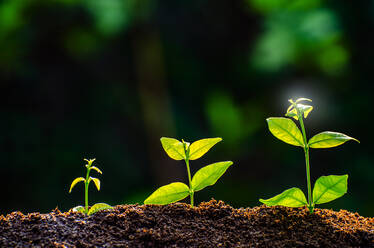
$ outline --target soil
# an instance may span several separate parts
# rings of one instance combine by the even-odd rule
[[[120,205],[111,210],[105,210],[90,216],[70,211],[63,213],[56,209],[49,214],[32,213],[25,215],[20,212],[14,212],[5,216],[0,216],[0,247],[340,247],[374,247],[374,218],[365,218],[356,213],[352,213],[345,210],[335,211],[324,209],[316,209],[314,214],[310,214],[306,208],[269,207],[264,206],[242,209],[235,209],[221,201],[211,200],[193,208],[183,203],[176,203],[164,206],[150,205]]]

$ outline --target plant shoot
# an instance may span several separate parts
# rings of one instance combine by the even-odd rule
[[[95,160],[96,159],[83,159],[88,163],[85,165],[87,170],[86,174],[86,178],[80,177],[76,178],[71,184],[69,192],[70,193],[76,184],[80,182],[84,182],[85,186],[85,207],[81,206],[76,206],[78,207],[73,208],[73,211],[81,212],[90,215],[97,212],[98,211],[106,209],[110,209],[113,208],[109,205],[105,203],[98,203],[89,208],[88,201],[88,190],[90,182],[93,181],[98,191],[100,190],[100,180],[96,178],[90,176],[90,171],[93,170],[97,171],[98,173],[102,174],[101,170],[95,166],[91,166]]]
[[[194,207],[194,193],[208,186],[214,185],[217,181],[234,162],[229,161],[219,162],[208,165],[202,168],[196,172],[192,179],[191,178],[190,166],[189,161],[198,159],[206,153],[216,144],[222,140],[221,138],[209,138],[196,141],[191,144],[182,140],[182,141],[172,138],[161,137],[162,146],[169,157],[175,160],[184,160],[185,162],[188,176],[189,186],[181,182],[176,182],[160,187],[147,198],[144,202],[144,204],[157,204],[164,205],[182,200],[188,196],[190,196],[191,206]]]
[[[347,191],[347,185],[348,175],[338,175],[322,176],[316,180],[312,193],[310,173],[309,148],[329,148],[341,145],[347,141],[353,140],[359,143],[357,139],[353,138],[341,133],[326,131],[318,134],[307,140],[304,121],[313,109],[311,105],[302,104],[301,102],[307,101],[311,102],[312,100],[305,98],[300,98],[295,101],[291,99],[288,101],[291,103],[285,115],[298,121],[301,127],[301,131],[291,119],[280,117],[271,117],[267,119],[268,127],[271,133],[277,138],[291,145],[302,147],[305,154],[306,172],[308,195],[308,200],[300,188],[291,188],[272,198],[268,199],[260,199],[261,202],[269,206],[273,206],[278,205],[290,207],[296,207],[307,206],[310,212],[313,213],[315,205],[330,202],[344,195]]]

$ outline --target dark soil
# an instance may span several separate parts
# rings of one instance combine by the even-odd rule
[[[368,218],[362,217],[358,214],[342,210],[338,212],[324,209],[316,209],[315,213],[311,214],[304,208],[269,207],[263,206],[244,209],[235,209],[221,201],[212,200],[192,209],[188,204],[177,203],[164,206],[148,205],[120,205],[111,210],[105,210],[90,216],[70,212],[62,213],[57,209],[48,214],[33,213],[25,215],[19,212],[14,212],[6,216],[0,216],[0,247],[340,247],[374,247],[374,218]]]

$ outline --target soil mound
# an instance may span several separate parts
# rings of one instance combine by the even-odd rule
[[[325,209],[316,209],[314,214],[310,214],[306,208],[269,207],[264,206],[242,209],[235,209],[221,201],[205,202],[194,208],[184,203],[176,203],[164,206],[150,205],[118,205],[112,210],[105,210],[88,217],[80,213],[67,212],[62,213],[57,209],[47,214],[32,213],[25,215],[20,212],[14,212],[5,216],[0,216],[0,247],[340,247],[374,247],[374,218],[365,218],[356,213],[352,213],[344,210],[338,212]]]

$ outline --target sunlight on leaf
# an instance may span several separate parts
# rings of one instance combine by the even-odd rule
[[[221,141],[222,141],[222,138],[206,138],[208,139],[203,139],[196,141],[191,144],[190,149],[189,159],[191,160],[195,160],[201,157],[206,153],[216,144]]]
[[[92,177],[90,177],[91,181],[92,179],[95,184],[99,192],[100,190],[100,180],[96,178]]]
[[[348,175],[336,176],[338,175],[330,175],[328,176],[320,176],[315,183],[313,191],[313,200],[315,204],[320,204],[329,202],[334,200],[344,195],[347,191],[347,185]]]
[[[280,194],[276,195],[276,196],[269,199],[260,199],[259,201],[267,205],[268,206],[276,206],[297,207],[301,207],[307,205],[307,201],[305,196],[303,192],[298,188],[294,188],[296,187],[286,190]]]
[[[113,209],[113,207],[105,203],[98,203],[94,204],[90,209],[89,208],[88,215],[91,215],[99,211],[109,209]]]
[[[302,135],[299,129],[293,121],[289,119],[280,117],[272,117],[267,119],[268,126],[271,133],[277,138],[285,142],[286,143],[296,146],[304,147],[304,144]]]
[[[338,146],[350,140],[353,140],[359,143],[361,143],[356,139],[341,133],[335,132],[325,131],[327,132],[322,132],[314,136],[310,139],[308,143],[309,147],[314,148],[329,148]]]
[[[159,188],[148,197],[144,202],[144,204],[154,204],[165,205],[171,203],[176,202],[183,199],[189,195],[189,189],[187,185],[183,183],[179,182],[176,182],[163,186]]]
[[[202,190],[204,188],[208,186],[214,185],[216,182],[226,171],[226,170],[234,163],[230,161],[227,161],[223,162],[219,162],[212,164],[206,166],[198,170],[193,177],[191,185],[193,190],[196,191]]]
[[[163,137],[159,140],[161,140],[162,146],[169,157],[175,160],[182,160],[186,158],[183,143],[176,139],[172,138]]]
[[[71,192],[73,188],[77,183],[82,181],[85,182],[85,179],[83,177],[79,177],[75,179],[71,184],[70,188],[69,193]]]

